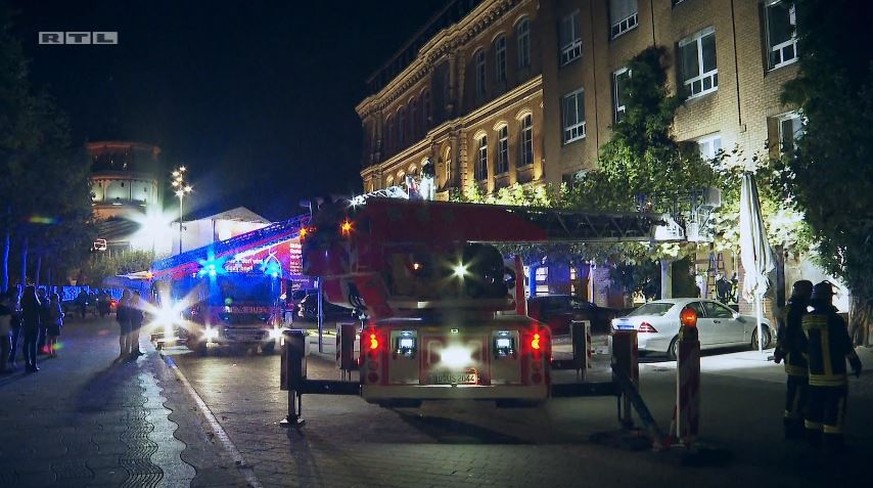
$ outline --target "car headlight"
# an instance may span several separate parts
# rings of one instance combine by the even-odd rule
[[[207,328],[204,333],[204,337],[208,340],[212,340],[218,338],[219,334],[219,332],[217,328]]]
[[[282,335],[282,330],[279,328],[271,328],[268,333],[268,337],[271,339],[279,339]]]

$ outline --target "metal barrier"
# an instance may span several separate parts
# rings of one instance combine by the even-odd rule
[[[288,412],[286,417],[279,423],[284,426],[300,425],[305,422],[299,415],[301,409],[302,397],[301,391],[306,377],[306,359],[308,345],[306,341],[307,333],[306,329],[285,329],[282,335],[282,349],[280,369],[280,390],[288,390]]]
[[[576,370],[578,380],[585,381],[587,376],[587,372],[591,369],[594,350],[591,337],[591,324],[589,320],[581,321],[573,320],[570,324],[571,339],[573,356],[573,365]]]

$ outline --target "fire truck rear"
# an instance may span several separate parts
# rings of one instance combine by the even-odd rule
[[[532,405],[546,400],[550,393],[551,336],[548,327],[524,315],[523,270],[519,258],[506,265],[499,250],[483,241],[509,240],[510,233],[527,235],[532,240],[543,240],[543,230],[502,208],[459,204],[374,199],[359,207],[338,204],[323,206],[304,239],[304,273],[324,278],[324,293],[330,302],[367,312],[361,327],[359,372],[362,398],[375,404],[414,406],[425,400],[472,399]]]

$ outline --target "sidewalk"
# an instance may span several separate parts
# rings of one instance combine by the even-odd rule
[[[206,422],[171,370],[145,337],[140,338],[145,355],[132,362],[115,362],[118,355],[118,327],[112,317],[67,323],[60,338],[62,345],[57,358],[40,357],[39,373],[24,373],[23,359],[17,358],[18,368],[14,373],[0,376],[0,486],[19,487],[137,486],[162,487],[195,486],[246,486],[227,453],[210,438]]]

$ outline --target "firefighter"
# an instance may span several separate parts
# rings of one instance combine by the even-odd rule
[[[830,452],[839,452],[843,450],[843,430],[848,398],[848,383],[846,362],[849,362],[856,377],[860,376],[862,365],[852,345],[845,322],[832,304],[833,285],[826,280],[813,286],[811,297],[812,311],[802,318],[803,332],[808,341],[807,353],[809,385],[807,411],[805,425],[810,444],[814,447],[824,446]]]
[[[776,363],[784,362],[784,366],[787,377],[786,386],[785,408],[783,420],[784,424],[784,435],[786,439],[795,439],[802,438],[804,434],[804,419],[808,385],[808,367],[806,357],[807,341],[802,328],[802,318],[806,313],[813,287],[813,283],[808,280],[799,280],[794,283],[790,298],[780,320],[774,357]]]

